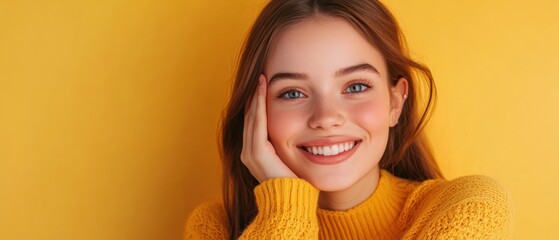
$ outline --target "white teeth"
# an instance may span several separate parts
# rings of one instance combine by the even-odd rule
[[[336,155],[340,152],[339,149],[338,145],[333,145],[331,149],[331,153],[332,155]]]
[[[320,155],[329,156],[336,155],[343,152],[348,151],[353,148],[356,142],[354,141],[349,141],[351,142],[347,142],[333,145],[329,146],[314,146],[304,147],[304,149],[311,153],[315,155]]]
[[[331,151],[330,147],[326,146],[324,147],[323,148],[323,155],[325,156],[329,156],[331,155]]]

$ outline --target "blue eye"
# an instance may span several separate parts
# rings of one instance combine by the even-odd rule
[[[348,88],[346,88],[345,92],[348,93],[357,93],[362,92],[371,87],[367,85],[362,83],[351,84]]]
[[[282,98],[287,99],[294,99],[303,97],[303,94],[299,91],[293,90],[289,90],[284,92],[278,97]]]

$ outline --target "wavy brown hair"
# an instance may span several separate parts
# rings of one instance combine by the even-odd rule
[[[436,90],[432,74],[427,67],[411,59],[402,33],[394,17],[383,4],[375,0],[270,0],[257,18],[248,35],[242,48],[230,99],[224,112],[221,124],[220,146],[223,171],[223,199],[227,214],[231,239],[237,239],[258,213],[253,190],[259,183],[250,173],[241,161],[240,156],[242,150],[245,107],[255,92],[259,76],[262,72],[268,53],[275,38],[281,30],[290,25],[308,19],[320,17],[336,17],[351,23],[367,40],[381,52],[388,67],[389,82],[393,87],[401,77],[407,79],[409,84],[408,97],[404,104],[398,124],[390,129],[387,147],[379,163],[380,167],[399,177],[419,181],[442,177],[423,130],[434,108]]]

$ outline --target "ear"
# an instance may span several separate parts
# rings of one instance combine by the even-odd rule
[[[405,102],[408,96],[408,81],[404,78],[400,78],[395,86],[391,86],[390,89],[391,94],[390,95],[390,105],[391,103],[390,112],[390,127],[394,127],[397,124]]]

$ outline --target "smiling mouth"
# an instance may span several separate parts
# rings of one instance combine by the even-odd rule
[[[336,144],[329,145],[323,146],[302,146],[298,148],[300,148],[314,155],[325,156],[334,156],[352,149],[363,140],[357,140],[355,141],[349,141]]]

